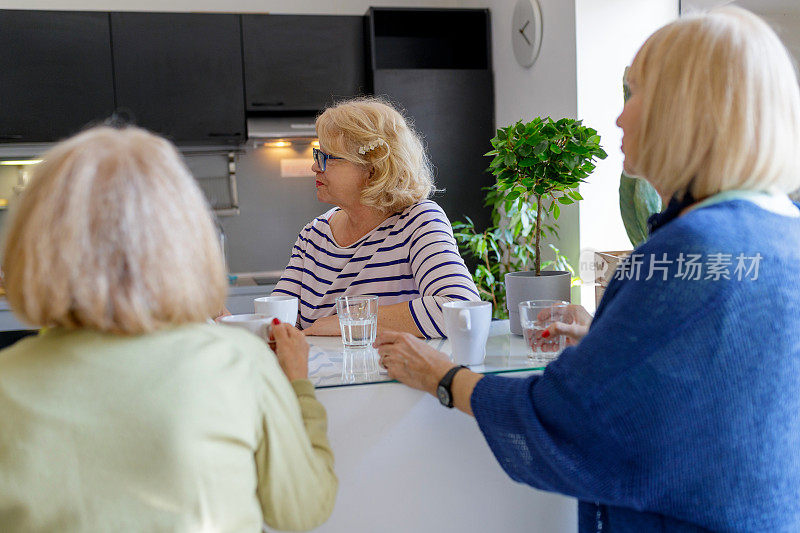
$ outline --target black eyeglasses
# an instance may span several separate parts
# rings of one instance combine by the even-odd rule
[[[326,153],[317,148],[313,148],[313,157],[321,172],[325,172],[326,168],[326,164],[327,160],[337,160],[344,159],[341,157],[333,156]]]

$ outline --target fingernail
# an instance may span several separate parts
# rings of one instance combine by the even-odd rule
[[[549,330],[544,330],[541,335],[542,338],[547,338],[551,335],[550,334]]]
[[[277,325],[281,323],[279,319],[277,318],[273,318],[272,320],[272,324],[275,325]]]

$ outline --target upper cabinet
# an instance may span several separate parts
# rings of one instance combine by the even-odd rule
[[[364,16],[268,15],[242,15],[242,22],[247,111],[319,111],[336,99],[367,93]]]
[[[371,63],[372,70],[391,69],[471,69],[480,70],[491,69],[489,12],[485,9],[389,8],[369,8]]]
[[[114,104],[108,13],[1,10],[0,15],[0,123],[0,142],[53,142],[78,131],[86,124],[104,119],[113,112]]]
[[[391,97],[411,101],[419,94],[413,82],[420,74],[398,74],[391,71],[446,70],[451,74],[435,74],[438,86],[443,89],[449,76],[452,85],[477,82],[482,89],[473,95],[476,105],[491,104],[491,80],[485,75],[459,74],[460,70],[491,72],[488,10],[370,8],[368,16],[227,14],[0,10],[0,143],[53,142],[116,113],[181,144],[239,144],[246,139],[246,115],[317,113],[336,100],[371,93],[376,86]],[[402,78],[402,90],[391,86]]]
[[[136,124],[162,134],[178,143],[240,143],[246,136],[245,122],[240,19],[238,15],[218,14],[132,13],[111,13],[111,24],[117,110],[130,114]]]
[[[388,96],[390,100],[398,103],[413,120],[415,127],[424,137],[431,160],[436,170],[436,185],[446,191],[436,198],[451,220],[461,220],[468,215],[481,230],[491,224],[490,211],[484,206],[483,195],[474,193],[494,184],[494,177],[486,172],[487,162],[483,154],[492,148],[490,142],[495,130],[493,80],[491,68],[489,11],[485,9],[371,8],[369,12],[369,41],[372,82],[375,94]]]

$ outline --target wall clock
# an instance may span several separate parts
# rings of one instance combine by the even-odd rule
[[[517,0],[512,17],[512,45],[515,58],[520,65],[527,68],[533,65],[538,56],[542,39],[542,18],[540,5],[538,0]]]

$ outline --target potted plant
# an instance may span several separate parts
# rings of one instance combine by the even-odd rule
[[[568,205],[583,199],[576,189],[595,168],[594,159],[605,159],[606,154],[600,146],[600,137],[594,129],[584,126],[581,121],[566,118],[555,121],[546,116],[527,123],[520,122],[499,129],[491,142],[494,149],[484,155],[493,157],[488,170],[496,176],[496,183],[488,189],[486,204],[492,207],[492,226],[483,232],[478,232],[470,220],[454,224],[455,235],[462,249],[476,258],[478,263],[473,274],[474,280],[484,298],[493,302],[495,318],[503,318],[508,310],[512,333],[520,334],[518,302],[530,299],[554,299],[569,300],[570,283],[574,273],[558,250],[549,244],[555,255],[554,261],[542,261],[542,241],[549,236],[557,237],[557,220],[560,215],[560,205]],[[562,269],[544,271],[549,265]]]

